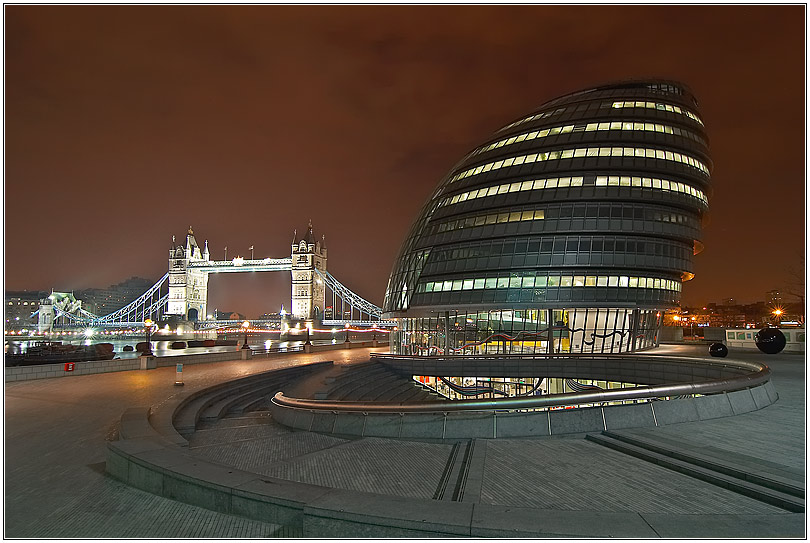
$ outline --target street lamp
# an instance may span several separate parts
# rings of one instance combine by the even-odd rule
[[[250,348],[248,344],[248,329],[250,325],[249,321],[245,320],[241,325],[244,331],[244,338],[245,336],[244,343],[242,349],[248,349]]]
[[[146,349],[142,354],[146,356],[150,356],[153,354],[151,350],[151,333],[152,327],[154,323],[151,319],[147,318],[144,323],[146,332]]]

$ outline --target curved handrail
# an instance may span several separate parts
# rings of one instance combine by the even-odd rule
[[[698,394],[709,394],[723,392],[730,392],[764,384],[770,380],[770,369],[764,364],[742,361],[728,361],[720,365],[747,372],[738,376],[695,382],[642,386],[631,388],[537,396],[504,398],[500,399],[456,400],[399,404],[384,402],[364,402],[303,399],[286,397],[280,391],[272,398],[272,402],[280,406],[303,409],[315,410],[387,413],[469,411],[527,409],[639,399],[647,399]],[[719,365],[711,361],[700,359],[692,359],[655,356],[650,358],[660,361],[666,359],[673,361],[698,361],[703,364],[713,366]],[[637,364],[640,357],[632,357]],[[573,355],[577,358],[584,357]]]

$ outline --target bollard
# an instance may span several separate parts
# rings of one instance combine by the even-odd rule
[[[179,364],[176,364],[176,377],[175,386],[182,386],[184,385],[182,373],[183,369],[183,365],[181,363],[177,363]]]

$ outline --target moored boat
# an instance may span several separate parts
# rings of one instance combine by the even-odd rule
[[[115,355],[113,343],[103,343],[91,345],[72,345],[59,342],[41,342],[31,346],[24,353],[4,353],[5,367],[71,362],[77,362],[101,360],[111,360]]]

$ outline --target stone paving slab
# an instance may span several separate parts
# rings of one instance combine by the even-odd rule
[[[214,421],[199,421],[197,425],[197,432],[213,428],[221,429],[227,427],[241,427],[268,424],[275,424],[270,415],[266,410],[259,410],[237,415],[230,415]]]
[[[481,503],[576,511],[699,514],[756,514],[783,513],[780,509],[714,486],[710,484],[578,438],[553,438],[524,440],[488,440],[481,497]]]
[[[629,430],[615,431],[616,435],[637,439],[642,443],[647,444],[700,460],[705,460],[720,465],[743,470],[750,474],[766,478],[774,477],[789,480],[801,487],[805,485],[803,469],[784,465],[773,461],[755,457],[736,450],[732,451],[727,449],[695,442],[681,435],[662,432],[650,432],[645,429],[639,431]]]
[[[221,427],[209,427],[209,429],[199,430],[188,436],[189,448],[195,448],[215,446],[243,441],[285,436],[293,433],[289,429],[275,423],[263,423],[240,426],[226,424]]]
[[[805,360],[804,355],[794,354],[768,355],[753,350],[731,349],[729,358],[760,362],[772,367],[772,383],[780,398],[775,403],[759,410],[730,417],[670,425],[647,429],[621,430],[641,437],[646,435],[659,439],[664,438],[718,454],[761,462],[764,466],[774,465],[797,474],[805,474],[806,441]],[[711,358],[704,349],[689,346],[667,346],[655,352]]]
[[[471,535],[477,537],[500,538],[504,537],[517,538],[535,538],[539,536],[553,538],[567,537],[628,538],[653,538],[658,535],[641,516],[635,513],[563,511],[559,510],[540,510],[532,508],[507,506],[486,506],[476,505],[473,512]]]
[[[5,536],[36,538],[170,538],[283,537],[291,532],[281,526],[223,514],[167,499],[139,490],[100,474],[88,466],[67,477],[79,485],[71,495],[65,495],[61,489],[56,490],[63,497],[57,503],[43,495],[41,501],[54,503],[54,506],[34,506],[28,515],[5,515]]]
[[[796,513],[787,513],[779,515],[677,515],[644,514],[643,518],[656,533],[662,538],[698,538],[702,539],[717,538],[739,538],[745,540],[756,538],[798,538],[805,532],[805,515]]]
[[[257,473],[264,473],[264,468],[282,461],[330,448],[345,443],[346,440],[330,436],[305,432],[289,432],[280,433],[255,439],[231,442],[190,449],[191,453],[216,462]]]
[[[263,468],[260,473],[273,477],[335,488],[390,495],[425,498],[432,498],[445,467],[453,445],[398,441],[381,438],[364,438],[322,451]]]
[[[78,376],[67,379],[46,379],[5,383],[5,451],[4,536],[8,538],[168,538],[293,537],[301,534],[281,526],[214,512],[146,493],[115,480],[104,473],[107,440],[116,439],[120,418],[127,408],[140,405],[159,408],[180,392],[174,385],[175,367]],[[368,348],[310,354],[298,353],[248,361],[221,362],[188,366],[184,371],[185,390],[196,390],[263,371],[323,360],[335,360],[343,364],[368,360]]]

